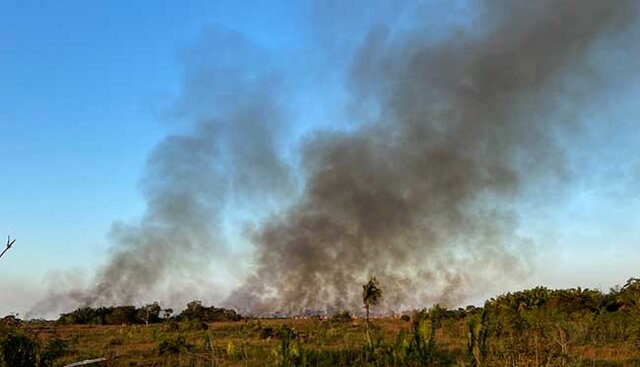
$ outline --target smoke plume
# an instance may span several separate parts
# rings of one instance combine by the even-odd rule
[[[227,34],[225,44],[235,46],[211,66],[206,57],[189,62],[184,95],[178,107],[184,119],[196,121],[186,132],[165,138],[151,154],[142,183],[147,210],[137,225],[115,225],[111,235],[115,245],[108,263],[98,271],[94,285],[74,297],[87,304],[132,303],[170,280],[228,259],[230,247],[223,223],[236,204],[269,206],[268,214],[253,219],[244,234],[254,247],[254,265],[242,285],[231,292],[226,304],[256,314],[273,311],[332,310],[358,307],[360,287],[371,274],[381,279],[387,309],[420,307],[436,301],[453,306],[501,285],[516,283],[529,275],[535,243],[518,233],[518,215],[512,203],[530,187],[567,179],[561,137],[575,133],[579,119],[570,118],[590,96],[583,87],[598,88],[604,81],[589,60],[600,40],[624,31],[638,12],[633,1],[546,1],[474,2],[476,19],[436,38],[417,24],[412,31],[397,31],[384,25],[373,27],[353,57],[347,79],[351,128],[314,131],[297,143],[298,159],[285,159],[280,147],[286,144],[287,109],[278,90],[281,79],[268,68],[245,68],[243,63],[255,63],[254,47],[237,35]],[[300,185],[293,177],[302,177]]]
[[[517,219],[508,204],[526,185],[553,177],[563,178],[563,152],[554,135],[571,129],[572,120],[559,120],[553,111],[571,95],[573,82],[586,79],[595,83],[595,78],[584,59],[598,37],[625,26],[634,10],[630,2],[574,1],[540,1],[532,2],[484,2],[477,26],[434,42],[420,31],[394,39],[383,29],[373,30],[355,57],[350,82],[355,99],[377,114],[354,132],[317,132],[302,147],[307,182],[303,198],[284,214],[274,217],[252,235],[260,253],[256,275],[230,299],[257,312],[279,309],[298,312],[307,308],[336,309],[358,305],[359,287],[370,273],[378,276],[383,284],[388,308],[416,307],[435,300],[452,306],[491,287],[494,282],[506,284],[527,274],[526,258],[533,244],[517,234]],[[575,98],[569,108],[579,108],[584,99]]]
[[[224,216],[229,210],[229,206],[243,200],[257,202],[276,197],[290,186],[288,169],[275,154],[274,144],[282,116],[272,89],[277,82],[276,76],[249,73],[240,66],[233,66],[217,62],[213,68],[209,65],[191,65],[185,88],[189,92],[179,104],[178,109],[197,111],[186,117],[198,119],[193,130],[185,134],[168,137],[151,153],[142,185],[147,205],[146,214],[139,224],[134,226],[118,225],[111,231],[117,246],[108,265],[100,271],[96,285],[88,294],[95,298],[90,303],[130,303],[140,298],[139,290],[150,290],[170,277],[182,277],[196,269],[205,269],[212,257],[224,258],[229,256],[223,233]],[[248,42],[237,35],[226,35],[225,45],[234,42]],[[234,50],[235,57],[250,57],[249,45],[243,50]],[[205,108],[196,106],[206,106],[214,102],[214,107]]]

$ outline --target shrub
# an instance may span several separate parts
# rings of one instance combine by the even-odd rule
[[[160,355],[167,355],[178,354],[184,351],[190,351],[194,346],[188,343],[184,336],[179,335],[174,337],[166,337],[161,340],[157,343],[157,350]]]
[[[276,334],[273,328],[271,327],[265,327],[260,330],[260,337],[263,339],[268,339],[274,337]]]
[[[180,326],[178,322],[174,319],[169,319],[164,322],[163,330],[167,332],[175,332],[179,330],[180,328]]]
[[[69,341],[60,338],[54,337],[48,340],[40,356],[40,367],[48,367],[53,366],[53,362],[58,358],[63,356],[69,352]]]
[[[37,341],[26,335],[20,334],[8,334],[2,342],[2,349],[4,360],[7,366],[16,367],[35,367],[36,365],[39,346]]]
[[[332,322],[340,323],[351,322],[353,319],[350,313],[346,310],[343,311],[335,314],[330,318],[331,323]]]

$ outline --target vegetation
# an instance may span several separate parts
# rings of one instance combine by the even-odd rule
[[[62,314],[58,320],[58,323],[65,324],[95,324],[99,325],[148,324],[160,323],[166,320],[200,322],[229,321],[238,321],[242,317],[232,310],[221,308],[203,306],[200,301],[193,301],[188,303],[186,309],[178,315],[171,317],[173,310],[169,309],[163,310],[157,302],[137,308],[134,306],[125,306],[103,307],[98,308],[84,307],[79,308],[69,313]],[[159,317],[162,311],[164,318]]]
[[[435,305],[429,309],[417,310],[401,316],[373,317],[369,320],[341,312],[327,319],[316,317],[285,319],[242,319],[234,311],[204,306],[199,302],[191,302],[184,311],[173,317],[156,304],[135,308],[121,306],[102,309],[79,309],[61,316],[59,322],[22,321],[10,316],[0,321],[0,366],[59,366],[86,359],[107,358],[107,366],[352,366],[605,366],[640,366],[640,279],[634,278],[606,293],[587,289],[550,290],[542,287],[505,294],[487,301],[482,308],[473,306],[451,310]],[[370,340],[362,340],[368,329]]]
[[[342,323],[349,322],[353,321],[353,318],[349,311],[345,310],[340,312],[339,312],[331,316],[330,320],[335,323]]]
[[[378,281],[375,277],[371,277],[367,283],[363,286],[362,297],[365,310],[366,314],[366,339],[370,350],[373,347],[370,335],[369,326],[369,322],[370,306],[376,305],[381,301],[382,297],[382,290],[380,289]]]

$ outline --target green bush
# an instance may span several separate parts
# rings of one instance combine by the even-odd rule
[[[187,342],[186,338],[181,335],[177,335],[179,336],[166,337],[160,340],[157,344],[157,348],[159,355],[176,355],[182,353],[180,352],[189,351],[193,349],[193,345]]]
[[[37,358],[39,346],[37,340],[23,334],[13,334],[13,333],[6,336],[2,341],[2,348],[3,358],[7,366],[16,367],[35,367],[37,362]]]
[[[53,362],[58,358],[63,356],[69,352],[69,341],[60,338],[54,337],[48,340],[40,356],[40,361],[39,365],[42,367],[49,367],[53,366]]]

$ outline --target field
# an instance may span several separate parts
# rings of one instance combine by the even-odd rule
[[[252,320],[210,323],[207,330],[189,330],[197,327],[188,324],[180,325],[181,329],[169,332],[166,325],[128,325],[120,326],[100,325],[57,325],[52,322],[20,326],[44,341],[54,337],[69,341],[68,352],[54,361],[56,366],[77,361],[104,357],[108,360],[100,365],[108,366],[257,366],[284,365],[283,339],[279,332],[284,325],[295,332],[289,343],[291,365],[295,365],[295,360],[302,354],[316,354],[317,365],[339,365],[366,364],[365,327],[362,319],[338,323],[313,319],[279,319],[275,320]],[[639,354],[633,345],[622,343],[595,343],[572,344],[568,351],[566,365],[602,366],[625,365],[635,365]],[[469,365],[467,354],[467,329],[464,321],[447,320],[435,335],[435,347],[441,361],[433,361],[434,365]],[[395,347],[397,336],[402,329],[407,336],[411,334],[411,322],[393,318],[373,319],[376,344]],[[543,361],[538,365],[562,365],[562,362],[550,364]],[[536,365],[532,360],[518,365]],[[312,361],[300,362],[304,365],[315,365]],[[544,351],[545,355],[561,346]],[[274,330],[273,335],[263,330]]]
[[[507,294],[488,301],[485,306],[454,310],[447,310],[438,306],[399,317],[375,317],[370,320],[371,344],[366,340],[366,320],[343,312],[330,318],[251,319],[204,322],[183,317],[171,317],[147,324],[141,323],[116,325],[68,324],[68,317],[56,321],[37,321],[21,322],[9,317],[2,320],[4,363],[8,366],[60,366],[88,359],[107,358],[97,366],[323,366],[339,365],[388,366],[420,365],[499,366],[640,366],[640,324],[635,302],[639,281],[630,281],[625,287],[603,294],[597,291],[576,289],[552,291],[542,288]],[[6,355],[22,349],[21,359],[8,360]],[[33,347],[33,354],[30,358],[23,351]],[[13,336],[14,344],[7,342]]]

